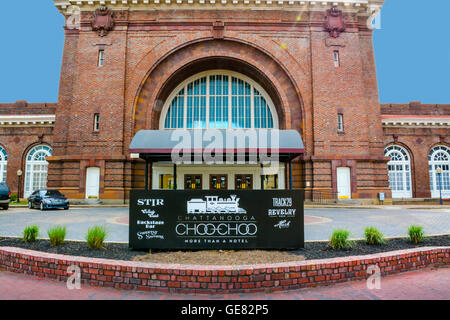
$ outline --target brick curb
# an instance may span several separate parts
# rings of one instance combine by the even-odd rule
[[[383,276],[435,266],[448,266],[450,262],[450,247],[427,247],[390,252],[364,256],[357,256],[319,260],[312,260],[286,263],[239,266],[204,266],[150,263],[112,260],[61,255],[10,247],[0,247],[0,269],[62,281],[68,281],[67,269],[71,264],[80,267],[82,283],[94,286],[111,287],[119,289],[187,293],[241,293],[282,291],[309,287],[324,286],[336,283],[366,279],[369,275],[366,271],[370,265],[378,265]]]

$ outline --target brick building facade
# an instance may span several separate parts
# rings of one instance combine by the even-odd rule
[[[135,134],[143,129],[166,129],[168,111],[181,87],[189,90],[191,84],[228,79],[256,91],[248,94],[253,109],[260,92],[277,122],[274,127],[298,130],[303,140],[306,152],[293,163],[294,188],[304,188],[309,199],[318,194],[333,195],[344,185],[350,192],[341,197],[373,201],[381,191],[386,197],[427,198],[435,197],[436,179],[435,168],[444,170],[439,177],[449,179],[449,139],[450,105],[423,105],[417,102],[406,105],[380,105],[379,100],[371,29],[366,21],[382,7],[384,0],[354,1],[337,0],[333,1],[177,0],[156,1],[152,0],[103,1],[104,8],[91,1],[53,0],[66,19],[64,51],[58,104],[28,104],[24,102],[0,105],[0,145],[7,155],[6,180],[12,190],[17,191],[17,169],[24,171],[20,196],[27,196],[46,174],[48,187],[59,189],[71,199],[90,198],[88,171],[94,167],[99,178],[95,196],[104,201],[125,201],[130,190],[144,186],[144,166],[142,161],[132,158],[128,149]],[[51,155],[45,154],[49,173],[33,173],[42,163],[28,156],[35,146],[49,146]],[[152,178],[153,187],[164,187],[165,167],[156,165]],[[200,184],[206,189],[209,185],[205,171],[212,175],[216,169],[201,167],[195,172],[203,175]],[[245,173],[247,169],[222,168],[232,180],[235,172]],[[286,180],[281,170],[275,188],[286,188]],[[436,163],[428,159],[435,156],[439,158]],[[392,160],[397,153],[402,159]],[[254,110],[249,120],[254,121]],[[35,150],[44,154],[47,150]]]

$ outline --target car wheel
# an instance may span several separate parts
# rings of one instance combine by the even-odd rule
[[[44,204],[41,202],[40,205],[40,210],[43,211],[45,210]]]
[[[64,206],[64,210],[69,210],[69,206],[65,207]]]

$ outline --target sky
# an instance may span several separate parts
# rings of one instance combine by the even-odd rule
[[[448,23],[450,16],[450,0],[386,0],[381,15],[381,29],[374,31],[374,43],[380,99],[380,103],[407,103],[411,101],[422,101],[422,103],[450,103],[450,27]],[[64,19],[54,6],[52,0],[22,0],[20,1],[2,1],[2,17],[0,21],[0,38],[2,42],[0,49],[0,103],[13,102],[17,100],[27,100],[31,102],[57,102],[64,37],[63,27]]]

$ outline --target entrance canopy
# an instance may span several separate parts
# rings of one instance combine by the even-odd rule
[[[178,129],[176,130],[141,130],[136,134],[131,143],[129,150],[130,154],[139,154],[140,158],[152,161],[170,161],[175,162],[173,158],[194,159],[202,159],[207,160],[207,156],[218,157],[233,157],[245,156],[245,160],[252,159],[257,159],[257,161],[264,161],[268,158],[272,160],[277,157],[279,161],[289,161],[304,153],[304,145],[300,135],[296,130],[254,129],[238,129],[234,130],[230,129],[196,129],[192,130]]]

